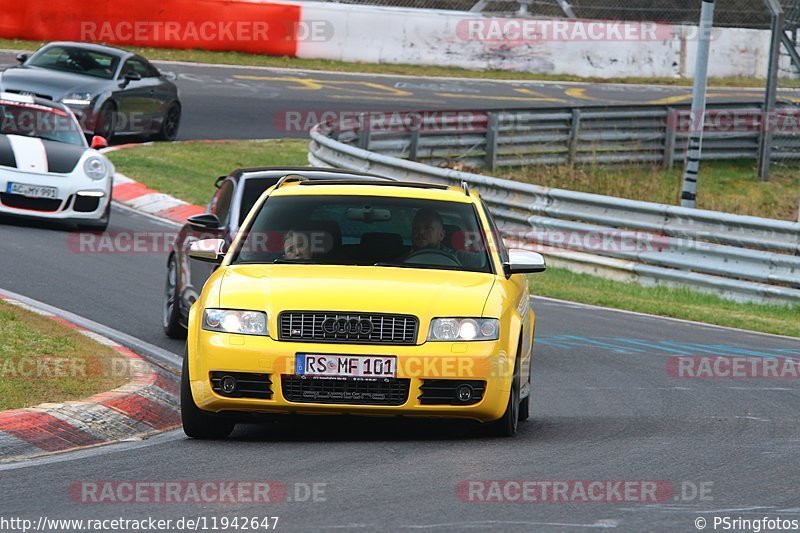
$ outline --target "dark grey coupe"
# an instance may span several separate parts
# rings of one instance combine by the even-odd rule
[[[160,140],[172,140],[177,136],[181,115],[181,104],[176,85],[145,59],[131,52],[107,46],[74,42],[51,42],[31,55],[20,53],[17,57],[21,64],[7,69],[0,74],[0,91],[34,96],[59,102],[69,107],[75,113],[87,135],[99,135],[109,140],[115,135],[125,134],[144,135]]]

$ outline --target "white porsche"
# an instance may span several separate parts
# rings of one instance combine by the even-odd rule
[[[98,149],[108,145],[104,138],[95,135],[90,146],[74,114],[64,105],[31,96],[0,92],[0,211],[0,215],[32,217],[76,224],[80,229],[105,230],[109,221],[114,166]]]

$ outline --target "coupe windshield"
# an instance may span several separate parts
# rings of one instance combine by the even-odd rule
[[[34,137],[81,146],[85,146],[85,141],[82,131],[72,115],[65,111],[35,104],[26,104],[10,101],[0,100],[0,116],[3,120],[0,124],[0,133],[7,134]]]
[[[270,197],[262,206],[235,255],[234,263],[282,263],[364,265],[416,268],[425,268],[487,272],[491,271],[483,233],[472,204],[429,200],[387,197],[314,195]]]
[[[29,66],[74,73],[105,79],[113,78],[120,60],[117,56],[96,51],[92,51],[77,47],[59,46],[50,46],[34,54],[24,65]]]

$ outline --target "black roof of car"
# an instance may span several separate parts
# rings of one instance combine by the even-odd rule
[[[237,181],[247,174],[258,174],[258,176],[247,176],[249,177],[272,178],[282,177],[288,174],[298,174],[313,180],[321,179],[328,180],[350,180],[369,181],[373,180],[382,181],[397,181],[392,178],[345,169],[328,168],[318,167],[296,167],[292,166],[278,167],[273,166],[271,167],[258,167],[238,168],[223,178],[232,178]]]

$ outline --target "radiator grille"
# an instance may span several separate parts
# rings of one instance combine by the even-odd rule
[[[362,344],[415,345],[419,322],[417,317],[409,315],[336,312],[290,311],[279,314],[279,340],[294,341]]]

